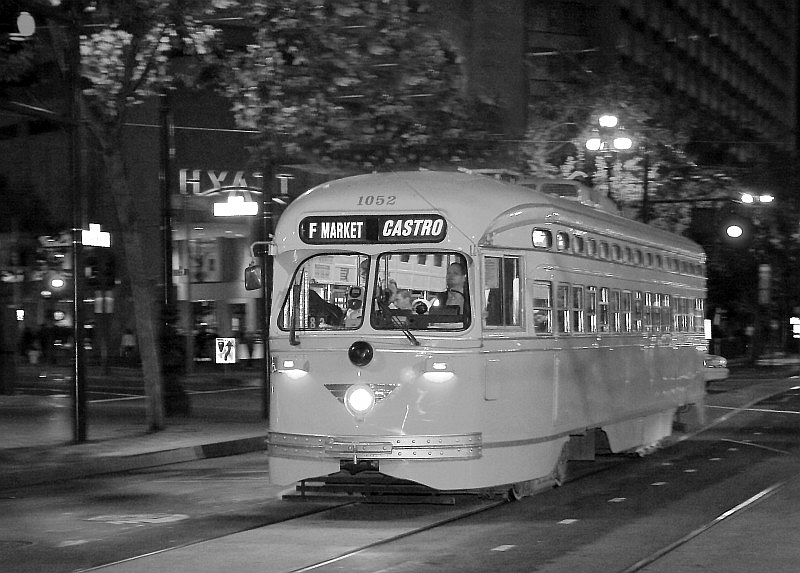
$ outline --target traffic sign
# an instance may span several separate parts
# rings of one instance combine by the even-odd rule
[[[231,337],[227,337],[223,338],[216,338],[215,351],[217,364],[234,364],[236,361],[236,339]]]

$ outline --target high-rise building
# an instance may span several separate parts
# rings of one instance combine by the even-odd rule
[[[792,0],[496,0],[492,2],[436,2],[432,5],[441,22],[459,38],[464,48],[471,90],[493,97],[502,110],[506,134],[524,134],[526,103],[581,70],[600,79],[604,72],[618,65],[645,75],[667,93],[684,99],[721,120],[749,130],[762,140],[797,149],[798,99],[798,4]]]

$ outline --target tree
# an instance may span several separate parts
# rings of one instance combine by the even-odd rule
[[[55,4],[41,0],[19,0],[19,4],[36,16],[49,21],[39,41],[48,43],[64,84],[81,81],[73,104],[88,135],[86,139],[101,152],[108,181],[120,223],[126,263],[131,283],[147,399],[148,426],[153,431],[164,427],[163,383],[159,342],[163,320],[158,303],[157,279],[146,272],[143,223],[134,207],[133,183],[123,153],[123,128],[130,108],[180,80],[190,78],[192,69],[182,65],[183,71],[179,77],[171,63],[177,58],[208,59],[216,30],[200,22],[201,18],[217,10],[228,8],[238,3],[228,0],[111,0],[100,4],[86,0],[66,0]],[[69,104],[62,99],[49,102],[66,110]]]
[[[479,104],[465,100],[460,58],[442,31],[424,26],[424,17],[406,1],[366,0],[319,1],[311,0],[277,0],[266,4],[252,16],[257,30],[254,41],[232,66],[224,82],[238,126],[260,132],[257,145],[263,155],[299,162],[307,161],[352,168],[371,169],[384,165],[414,165],[482,157],[487,153],[487,140],[480,116],[474,113]]]

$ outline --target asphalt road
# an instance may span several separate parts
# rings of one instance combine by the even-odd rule
[[[349,501],[287,501],[280,498],[281,489],[268,485],[265,454],[259,453],[178,464],[123,474],[100,476],[3,492],[0,501],[0,557],[4,573],[76,571],[123,560],[105,571],[227,571],[289,571],[320,563],[319,552],[341,559],[315,566],[314,571],[382,571],[394,573],[424,571],[527,571],[566,572],[621,571],[713,519],[755,493],[800,471],[800,435],[797,418],[779,412],[800,409],[800,390],[790,390],[743,413],[730,414],[749,399],[752,379],[738,377],[710,388],[709,415],[720,421],[707,430],[642,458],[614,457],[596,474],[575,463],[573,469],[586,475],[563,486],[515,503],[497,505],[469,516],[476,500],[457,501],[457,507],[349,505]],[[400,532],[395,540],[347,553],[370,542],[381,530]],[[348,505],[322,515],[314,512],[344,503]],[[438,526],[444,515],[458,518]],[[293,518],[312,513],[302,521]],[[150,557],[123,561],[146,554]]]

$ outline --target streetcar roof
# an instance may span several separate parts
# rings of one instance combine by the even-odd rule
[[[681,252],[696,257],[704,256],[701,247],[689,239],[574,200],[545,193],[529,187],[498,180],[479,174],[437,171],[408,171],[359,175],[330,181],[308,190],[290,204],[279,219],[275,235],[277,251],[310,248],[299,236],[299,223],[304,217],[312,215],[361,215],[442,214],[448,223],[447,238],[435,247],[465,251],[470,244],[489,246],[496,235],[510,229],[533,225],[558,224],[565,227]]]

